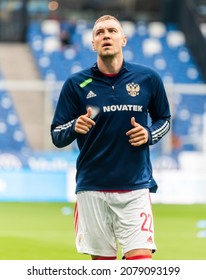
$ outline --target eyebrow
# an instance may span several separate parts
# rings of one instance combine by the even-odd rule
[[[106,29],[109,30],[114,30],[118,31],[118,28],[114,27],[101,27],[97,28],[95,31],[94,29],[94,33],[96,33],[100,31],[102,31]]]

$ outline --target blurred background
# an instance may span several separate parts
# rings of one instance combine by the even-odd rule
[[[154,202],[187,204],[194,203],[206,203],[206,66],[206,0],[112,0],[74,0],[51,1],[45,0],[0,0],[0,202],[75,202],[75,163],[78,153],[76,142],[64,149],[57,149],[52,145],[50,137],[50,126],[53,114],[62,84],[70,74],[90,66],[96,61],[96,55],[91,48],[91,29],[95,19],[104,14],[112,14],[120,19],[128,39],[128,43],[124,50],[125,60],[148,65],[155,69],[161,76],[166,88],[172,112],[171,130],[161,142],[150,148],[154,170],[154,175],[159,185],[158,193],[153,197]]]

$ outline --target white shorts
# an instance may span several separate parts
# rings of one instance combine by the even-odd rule
[[[74,221],[76,233],[76,246],[78,252],[92,255],[103,256],[117,256],[118,244],[119,244],[122,250],[123,254],[134,249],[150,249],[155,251],[156,247],[154,241],[154,234],[153,219],[149,189],[141,189],[133,191],[120,193],[114,192],[85,191],[77,194],[77,199],[74,216]]]

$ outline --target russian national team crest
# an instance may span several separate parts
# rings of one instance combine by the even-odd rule
[[[128,83],[130,84],[126,84],[126,89],[129,95],[133,97],[137,96],[138,94],[139,96],[140,86],[139,84],[132,83]]]

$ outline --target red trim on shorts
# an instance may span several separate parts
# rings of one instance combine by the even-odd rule
[[[112,257],[105,257],[107,256],[103,257],[105,256],[102,256],[98,257],[95,259],[92,260],[116,260],[116,256]]]
[[[127,257],[126,260],[133,260],[148,259],[152,259],[152,256],[150,255],[137,255],[135,256]]]
[[[76,234],[77,234],[78,230],[78,210],[77,203],[75,204],[74,213],[74,226]]]

